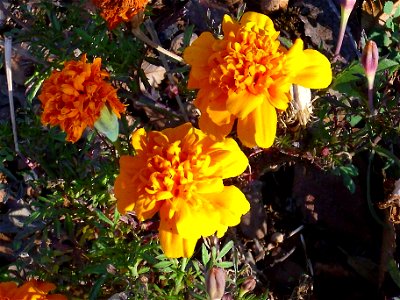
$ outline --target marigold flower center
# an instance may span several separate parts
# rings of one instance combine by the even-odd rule
[[[209,165],[211,160],[209,156],[202,153],[202,146],[198,145],[193,147],[185,147],[184,142],[178,141],[168,144],[161,140],[159,140],[152,149],[146,164],[146,168],[142,169],[139,175],[141,183],[141,188],[149,195],[153,197],[155,201],[163,200],[184,199],[192,202],[191,205],[196,205],[195,197],[192,197],[196,189],[196,183]],[[153,142],[157,141],[154,138]]]
[[[274,82],[276,78],[280,78],[285,75],[283,72],[283,67],[285,59],[285,53],[280,48],[280,43],[277,39],[278,33],[271,36],[265,31],[261,29],[257,32],[245,27],[241,27],[236,34],[235,38],[228,41],[225,49],[217,52],[210,58],[209,63],[212,67],[209,78],[211,84],[217,85],[226,92],[232,91],[239,92],[246,89],[253,94],[258,94],[267,88]]]

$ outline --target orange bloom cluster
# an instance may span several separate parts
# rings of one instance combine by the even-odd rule
[[[42,124],[54,126],[59,125],[63,131],[67,132],[67,141],[76,142],[81,136],[86,127],[92,127],[99,117],[104,105],[108,105],[118,117],[125,111],[125,107],[118,99],[116,89],[109,83],[104,80],[110,76],[105,70],[101,70],[101,58],[94,59],[93,63],[87,63],[85,53],[79,61],[68,61],[64,63],[64,68],[60,71],[57,70],[53,71],[50,77],[44,81],[41,93],[38,97],[42,104],[43,108],[43,113],[41,118]]]
[[[31,280],[18,287],[15,282],[4,282],[0,283],[0,299],[3,300],[67,300],[67,297],[60,294],[56,294],[48,295],[48,293],[56,288],[55,284],[35,280]]]
[[[117,27],[121,22],[125,22],[130,21],[133,17],[141,12],[143,12],[149,0],[93,0],[93,2],[97,7],[101,9],[101,15],[106,21],[109,29],[111,30]]]
[[[223,20],[222,27],[224,34],[224,39],[215,39],[211,33],[205,32],[184,51],[184,60],[192,66],[187,87],[199,89],[195,104],[201,111],[199,125],[202,130],[219,138],[228,135],[237,119],[237,134],[242,143],[249,147],[257,146],[267,148],[272,145],[276,134],[277,122],[277,110],[286,110],[291,99],[290,88],[293,83],[310,88],[325,88],[331,83],[332,77],[330,62],[324,55],[314,50],[303,50],[303,41],[298,38],[289,50],[284,49],[278,40],[279,32],[275,31],[272,20],[263,14],[251,12],[245,12],[239,23],[226,15]]]
[[[249,211],[250,207],[243,193],[236,186],[224,186],[223,179],[240,175],[246,168],[248,164],[247,158],[233,139],[227,138],[220,141],[215,141],[200,130],[193,128],[190,122],[177,127],[160,131],[153,131],[146,133],[144,129],[137,130],[132,137],[132,144],[137,152],[136,156],[122,156],[120,160],[120,173],[115,182],[115,193],[117,200],[117,207],[120,212],[135,211],[137,216],[140,220],[150,219],[158,212],[160,219],[159,234],[161,246],[167,257],[190,257],[193,253],[197,241],[201,236],[205,237],[216,233],[220,237],[224,234],[229,226],[234,226],[238,224],[242,215]]]

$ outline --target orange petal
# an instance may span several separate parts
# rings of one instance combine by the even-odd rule
[[[271,105],[268,101],[264,101],[262,105],[254,110],[248,117],[242,120],[238,120],[237,130],[238,134],[240,140],[245,146],[250,147],[258,146],[263,148],[267,148],[271,147],[274,141],[276,133],[277,123],[277,116],[275,107]]]

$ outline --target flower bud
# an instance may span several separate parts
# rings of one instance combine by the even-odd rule
[[[368,87],[372,89],[373,87],[374,80],[376,71],[378,66],[379,57],[378,50],[376,43],[371,40],[366,43],[366,44],[363,50],[361,58],[361,63],[363,66],[368,82]]]
[[[368,83],[368,101],[369,109],[372,115],[376,115],[377,111],[374,104],[374,96],[373,91],[375,75],[378,66],[379,56],[377,46],[374,41],[371,40],[366,43],[361,58],[361,63],[365,71]]]
[[[206,289],[209,296],[208,300],[219,300],[223,297],[225,290],[226,277],[225,272],[222,268],[214,267],[213,267],[207,272],[206,277]]]
[[[338,56],[340,52],[343,40],[349,17],[353,9],[356,2],[356,0],[340,0],[341,10],[341,16],[339,33],[335,52],[335,56]]]
[[[256,286],[256,281],[254,277],[248,277],[242,284],[240,288],[240,297],[241,297],[245,294],[252,291]]]

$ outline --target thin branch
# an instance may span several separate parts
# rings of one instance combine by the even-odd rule
[[[5,59],[6,73],[8,88],[8,92],[10,111],[11,120],[12,124],[12,128],[14,141],[15,151],[18,153],[20,153],[18,145],[17,131],[16,127],[15,112],[13,94],[12,73],[11,67],[12,45],[12,39],[7,37],[5,39]]]

